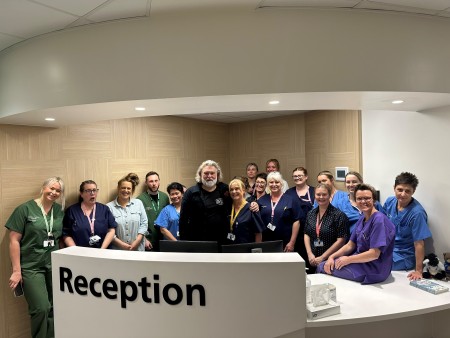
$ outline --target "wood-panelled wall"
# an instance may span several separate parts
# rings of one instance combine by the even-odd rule
[[[245,175],[245,165],[249,162],[256,162],[264,172],[266,159],[276,158],[280,161],[282,174],[292,187],[291,172],[293,167],[301,165],[306,166],[310,172],[310,183],[315,185],[315,174],[321,169],[331,169],[335,166],[347,166],[353,169],[360,169],[360,144],[359,111],[325,111],[232,124],[207,122],[179,117],[153,117],[115,120],[86,125],[76,125],[57,129],[34,127],[0,125],[0,241],[1,245],[0,260],[0,338],[24,338],[30,336],[29,325],[26,303],[23,298],[14,298],[7,284],[11,272],[8,247],[9,241],[4,225],[14,208],[21,203],[38,196],[42,182],[50,176],[62,176],[66,186],[66,206],[77,201],[79,185],[83,180],[92,179],[96,181],[100,189],[98,200],[104,204],[114,198],[117,181],[129,172],[136,172],[143,182],[148,171],[155,170],[161,175],[161,190],[165,190],[166,185],[173,181],[178,181],[188,186],[194,184],[195,172],[201,162],[207,159],[217,160],[222,167],[225,182],[235,175]],[[141,184],[137,191],[141,191],[145,185]]]
[[[30,336],[26,301],[22,298],[14,298],[7,284],[11,272],[8,247],[9,241],[4,224],[17,205],[38,196],[43,181],[50,176],[61,176],[65,182],[66,206],[76,202],[80,183],[89,178],[96,181],[100,190],[98,200],[104,204],[115,197],[117,181],[129,172],[136,172],[142,180],[137,192],[142,191],[146,173],[151,170],[157,171],[161,178],[161,190],[165,191],[165,187],[172,181],[179,181],[188,186],[193,185],[195,173],[200,163],[206,159],[214,159],[224,167],[225,175],[229,166],[228,125],[175,117],[149,117],[142,118],[115,120],[86,125],[78,125],[57,129],[17,126],[0,125],[0,224],[1,258],[0,277],[0,337],[9,338]]]
[[[330,170],[334,175],[335,167],[349,167],[350,171],[355,170],[362,174],[361,138],[361,111],[337,110],[335,111],[316,111],[306,113],[305,121],[306,149],[306,162],[311,182],[316,183],[316,177],[317,173],[323,170]],[[345,190],[345,185],[341,182],[336,182],[337,189]]]
[[[265,164],[268,159],[275,158],[280,162],[280,171],[284,179],[288,182],[289,186],[293,185],[291,177],[292,169],[297,166],[304,166],[306,162],[305,125],[305,114],[297,114],[284,117],[280,117],[240,123],[235,123],[230,125],[230,171],[233,176],[238,175],[246,176],[246,164],[253,162],[258,164],[260,172],[265,172]]]

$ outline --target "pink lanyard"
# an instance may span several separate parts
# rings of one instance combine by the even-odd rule
[[[92,220],[86,212],[86,211],[82,206],[82,210],[84,214],[87,218],[91,229],[91,235],[94,235],[94,229],[95,217],[96,209],[96,205],[95,203],[93,208],[92,215],[93,215]]]
[[[320,211],[318,211],[316,225],[316,234],[318,239],[320,238],[319,233],[320,235],[320,231],[324,216],[326,215],[328,208],[322,216],[322,218],[320,218]]]
[[[274,216],[275,209],[277,205],[281,199],[283,195],[282,193],[281,195],[277,202],[275,203],[272,202],[272,198],[271,201],[271,224],[272,222],[273,224]]]

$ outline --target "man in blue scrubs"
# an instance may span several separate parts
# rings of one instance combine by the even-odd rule
[[[423,266],[423,262],[425,254],[425,249],[424,240],[432,236],[427,223],[427,215],[424,209],[418,201],[412,197],[416,189],[419,182],[417,178],[414,174],[408,172],[404,172],[396,177],[394,188],[395,195],[388,198],[383,206],[389,218],[396,225],[396,233],[393,260],[393,266],[392,270],[413,270],[408,275],[409,280],[414,280],[422,278]]]

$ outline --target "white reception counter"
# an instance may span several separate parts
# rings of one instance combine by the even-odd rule
[[[129,338],[156,337],[193,337],[198,338],[233,337],[280,338],[305,337],[306,314],[305,305],[305,269],[304,262],[297,253],[222,254],[133,252],[73,247],[52,252],[55,328],[56,338],[81,337],[125,337]]]
[[[306,320],[304,262],[296,253],[264,254],[202,254],[130,252],[72,247],[52,253],[55,324],[56,338],[81,337],[208,337],[250,337],[317,338],[321,337],[370,338],[427,338],[446,338],[450,337],[445,325],[450,317],[450,292],[434,295],[410,286],[405,272],[393,272],[391,277],[382,284],[365,285],[325,275],[318,274],[308,276],[313,284],[330,283],[336,285],[337,299],[341,307],[341,314],[315,320]]]
[[[450,333],[445,329],[446,323],[450,317],[450,292],[437,295],[432,294],[409,285],[406,272],[393,271],[389,279],[382,283],[371,285],[362,285],[358,283],[321,274],[309,275],[312,284],[330,283],[335,285],[337,290],[337,300],[341,307],[341,314],[314,320],[308,320],[306,334],[307,338],[318,337],[326,337],[329,333],[333,337],[362,337],[366,338],[373,337],[410,337],[423,338],[427,337],[440,338],[450,338]],[[437,282],[445,286],[449,286],[447,282]]]

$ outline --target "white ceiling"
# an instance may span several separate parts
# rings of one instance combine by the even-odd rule
[[[150,17],[164,11],[187,10],[196,10],[206,7],[219,10],[228,7],[233,7],[244,10],[269,10],[274,7],[293,8],[317,7],[340,8],[351,10],[382,10],[445,17],[450,17],[450,0],[385,0],[381,1],[355,0],[105,0],[0,0],[0,51],[21,42],[43,34],[72,28],[77,26],[94,24],[106,21],[146,17]],[[213,98],[209,97],[131,102],[120,102],[96,104],[28,112],[0,119],[1,123],[36,125],[43,125],[42,118],[49,116],[57,118],[52,126],[57,126],[78,123],[81,115],[86,115],[87,120],[92,120],[92,116],[97,116],[102,120],[107,112],[109,119],[114,118],[140,116],[151,116],[153,111],[158,111],[158,115],[178,115],[191,114],[190,117],[228,123],[289,114],[315,109],[377,109],[418,111],[446,105],[450,105],[450,98],[445,94],[403,93],[351,93],[305,94],[262,95],[248,95]],[[408,102],[404,105],[391,105],[391,99],[401,98]],[[270,106],[267,102],[275,96],[282,102],[277,106]],[[134,112],[134,106],[146,106],[147,110],[143,112]],[[183,106],[183,112],[178,111]],[[303,103],[299,104],[301,98]]]

